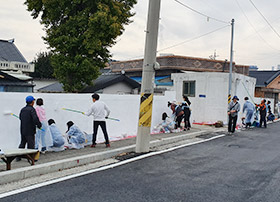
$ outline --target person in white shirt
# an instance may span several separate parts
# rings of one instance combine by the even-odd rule
[[[109,139],[106,127],[106,124],[105,119],[107,119],[110,113],[110,111],[106,104],[101,101],[99,101],[99,95],[95,93],[95,94],[92,95],[92,99],[93,103],[91,107],[91,108],[84,114],[88,116],[93,115],[93,135],[91,148],[96,146],[96,139],[98,128],[100,125],[103,132],[105,140],[106,147],[110,147]]]

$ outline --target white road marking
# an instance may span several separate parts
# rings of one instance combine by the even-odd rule
[[[185,147],[194,145],[206,142],[219,138],[226,136],[224,135],[219,135],[208,139],[202,140],[195,142],[189,143],[171,148],[165,150],[154,152],[152,152],[138,156],[133,158],[118,162],[119,163],[112,164],[98,168],[75,174],[60,178],[52,180],[37,184],[26,187],[11,191],[6,193],[0,194],[0,199],[6,197],[24,192],[39,188],[45,186],[49,185],[68,180],[74,178],[82,176],[101,171],[109,169],[116,167],[133,162],[139,160],[149,157],[172,151]]]

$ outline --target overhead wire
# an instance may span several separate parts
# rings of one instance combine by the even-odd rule
[[[178,0],[173,0],[176,2],[186,8],[187,8],[192,11],[207,18],[207,20],[211,19],[218,22],[222,23],[227,24],[227,25],[214,30],[201,35],[185,41],[179,43],[159,50],[156,52],[161,52],[165,50],[173,48],[181,45],[192,41],[208,35],[225,28],[226,27],[230,26],[231,22],[229,22],[212,17],[194,9],[193,8]],[[135,58],[143,57],[143,55],[139,56],[130,58],[127,60]]]
[[[176,2],[186,8],[187,8],[192,11],[207,18],[207,20],[211,19],[218,22],[228,24],[229,24],[231,23],[223,20],[222,20],[212,17],[209,16],[201,12],[196,10],[189,6],[184,3],[182,3],[182,2],[178,0],[173,0]]]
[[[260,34],[255,27],[251,22],[249,19],[249,18],[244,11],[238,1],[239,0],[235,0],[238,6],[242,13],[243,14],[250,25],[254,30],[259,37],[260,37],[262,41],[266,43],[269,47],[275,50],[280,51],[279,49],[275,48],[268,43]]]
[[[271,24],[261,12],[256,6],[253,2],[252,0],[249,0],[254,7],[266,22],[278,37],[280,38],[280,35],[274,28]]]
[[[168,47],[158,50],[157,52],[161,52],[165,50],[173,48],[184,44],[195,40],[203,37],[218,31],[225,28],[230,26],[231,25],[228,25],[221,27],[217,29],[211,31],[201,35],[188,40],[184,41]]]
[[[240,40],[238,41],[242,41],[247,39],[255,35],[257,33],[252,33],[254,34],[251,34],[247,36],[244,38],[243,38]],[[257,32],[260,32],[268,28],[270,26],[267,25],[257,30]],[[280,20],[280,18],[275,19],[277,20],[272,21],[272,23],[273,23]]]

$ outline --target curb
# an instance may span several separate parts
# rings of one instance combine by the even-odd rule
[[[32,166],[28,167],[20,168],[14,170],[4,171],[0,173],[0,185],[11,182],[21,180],[32,177],[42,175],[67,169],[83,165],[110,158],[117,155],[121,153],[130,152],[134,151],[136,145],[134,144],[132,145],[123,147],[111,150],[80,156],[75,157],[51,162]],[[164,138],[159,140],[155,140],[150,142],[150,147],[155,147],[173,143],[187,139],[190,139],[203,134],[214,132],[221,132],[226,130],[222,128],[223,129],[218,129],[206,130],[185,134],[180,135],[172,137]]]

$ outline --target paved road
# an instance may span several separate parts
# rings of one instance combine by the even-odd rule
[[[280,201],[280,122],[268,126],[268,129],[257,129],[250,131],[244,131],[233,136],[229,136],[201,144],[195,145],[137,161],[118,167],[65,181],[26,192],[1,199],[0,201],[26,201],[30,202],[57,201],[139,201],[166,201],[225,202],[275,202]]]

